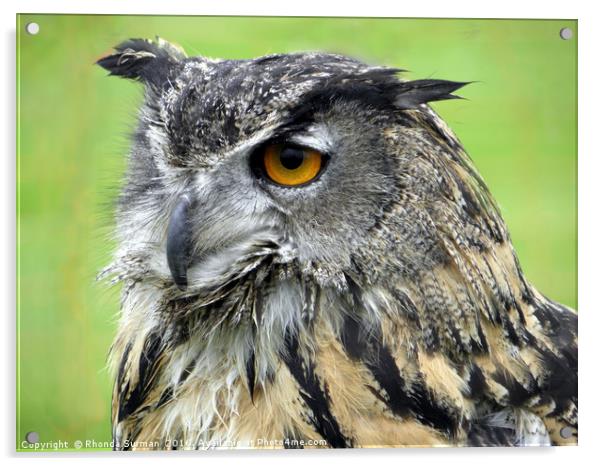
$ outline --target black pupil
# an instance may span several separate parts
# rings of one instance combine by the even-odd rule
[[[291,170],[298,168],[303,162],[304,158],[304,150],[299,148],[287,146],[283,148],[280,154],[280,161],[283,166],[288,169]]]

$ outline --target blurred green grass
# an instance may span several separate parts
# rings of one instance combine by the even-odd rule
[[[18,149],[19,285],[17,411],[17,447],[28,431],[40,432],[41,441],[109,440],[111,383],[104,363],[115,327],[119,293],[95,282],[95,274],[111,260],[111,202],[118,188],[141,91],[139,85],[107,76],[92,63],[125,38],[160,36],[183,46],[188,53],[227,58],[246,58],[270,53],[317,49],[348,54],[376,64],[384,64],[410,70],[408,78],[434,77],[477,82],[460,91],[467,99],[434,105],[460,137],[500,205],[527,276],[546,295],[573,307],[577,307],[576,176],[576,40],[564,41],[558,37],[561,27],[577,28],[576,21],[530,20],[454,20],[117,16],[43,15],[18,16]],[[25,34],[24,25],[35,20],[41,27],[37,37]]]

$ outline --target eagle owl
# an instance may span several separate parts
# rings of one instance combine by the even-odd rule
[[[322,53],[276,54],[248,60],[222,60],[186,56],[179,48],[163,40],[131,39],[117,46],[114,53],[97,62],[111,74],[143,82],[145,93],[116,215],[118,248],[112,263],[102,274],[123,285],[120,320],[110,356],[115,373],[112,413],[113,435],[116,449],[191,449],[213,447],[340,447],[552,445],[577,443],[577,318],[575,312],[541,295],[525,278],[496,203],[456,137],[427,103],[450,98],[464,83],[432,79],[401,81],[393,68],[369,66],[346,56]]]

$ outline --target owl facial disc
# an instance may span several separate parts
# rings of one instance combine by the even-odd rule
[[[187,277],[187,271],[190,265],[191,247],[191,227],[189,219],[192,202],[188,194],[182,194],[178,200],[171,214],[167,231],[166,252],[168,265],[173,279],[177,287],[181,290],[185,290],[188,284]]]

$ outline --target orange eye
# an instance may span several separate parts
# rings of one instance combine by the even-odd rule
[[[263,162],[266,174],[274,182],[284,186],[298,186],[309,182],[315,178],[319,173],[322,167],[322,154],[314,150],[305,148],[280,144],[274,144],[266,147],[263,156]]]

